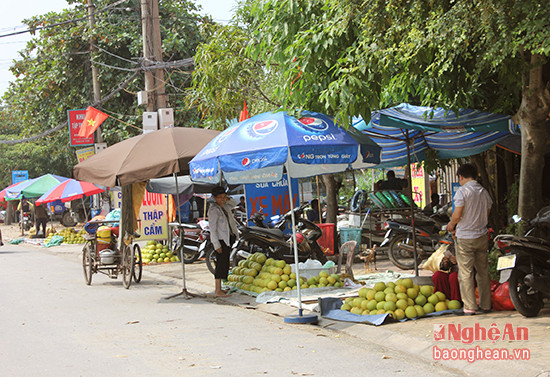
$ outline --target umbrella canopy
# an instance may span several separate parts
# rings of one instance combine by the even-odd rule
[[[6,199],[5,197],[8,189],[12,188],[16,186],[22,182],[17,182],[7,187],[0,191],[0,202],[2,202],[6,201]]]
[[[210,193],[211,191],[217,184],[198,182],[193,182],[188,174],[184,176],[178,176],[177,181],[172,177],[167,177],[151,179],[146,186],[146,190],[152,193],[171,194],[175,195],[176,194],[191,195],[195,193],[199,194],[206,193]],[[230,186],[234,188],[238,186]]]
[[[378,167],[391,167],[407,165],[407,144],[410,144],[410,153],[414,161],[423,161],[426,157],[426,150],[431,149],[436,150],[440,159],[456,158],[474,155],[482,152],[508,137],[511,132],[516,132],[516,126],[511,122],[512,117],[473,110],[461,110],[457,113],[440,108],[433,108],[402,104],[395,107],[374,112],[371,120],[367,125],[361,117],[355,120],[354,127],[362,131],[382,147],[382,159]]]
[[[97,154],[76,165],[73,169],[73,174],[76,179],[91,182],[109,187],[120,185],[126,185],[176,173],[184,174],[189,172],[188,163],[203,147],[217,135],[219,131],[196,128],[174,127],[176,128],[167,128],[130,138],[105,149]]]
[[[19,199],[23,197],[28,198],[35,198],[39,197],[52,188],[65,181],[70,178],[50,174],[46,174],[39,177],[21,182],[18,186],[6,189],[6,199],[8,200]]]
[[[381,148],[369,138],[352,128],[348,131],[336,125],[331,118],[323,114],[303,111],[301,119],[297,119],[284,112],[266,112],[241,122],[223,132],[214,139],[190,162],[191,176],[194,181],[209,182],[215,183],[220,181],[222,173],[227,182],[233,184],[281,181],[284,166],[290,177],[299,178],[344,171],[350,169],[371,167],[380,162]]]
[[[37,204],[53,202],[53,201],[60,200],[66,202],[81,198],[84,196],[88,196],[100,193],[105,191],[103,188],[99,187],[94,184],[87,182],[78,181],[74,179],[69,179],[52,188],[35,201]]]

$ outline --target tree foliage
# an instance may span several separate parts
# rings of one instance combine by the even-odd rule
[[[140,0],[130,0],[117,7],[105,8],[114,2],[106,0],[96,0],[95,28],[91,30],[86,19],[49,28],[50,25],[88,16],[87,1],[67,0],[74,7],[58,13],[53,12],[31,18],[25,22],[30,28],[47,27],[34,33],[34,37],[20,53],[21,58],[12,65],[11,70],[16,78],[2,98],[4,106],[0,113],[15,120],[18,128],[17,135],[12,135],[4,127],[0,129],[0,139],[10,134],[10,138],[17,139],[31,136],[52,128],[67,121],[67,110],[85,108],[94,102],[92,86],[91,61],[97,62],[99,69],[99,79],[103,97],[110,93],[136,69],[141,67],[142,45]],[[47,173],[71,176],[71,168],[76,162],[74,148],[70,148],[67,127],[35,142],[12,145],[0,145],[0,152],[6,163],[2,163],[0,183],[5,186],[9,183],[9,171],[17,169],[29,170],[31,177]],[[212,23],[211,19],[197,14],[198,8],[192,0],[162,0],[159,7],[164,60],[169,61],[192,57],[198,44],[207,38],[208,29],[202,26]],[[137,106],[136,92],[144,89],[143,75],[139,74],[128,87],[103,104],[100,108],[112,116],[102,124],[103,137],[109,145],[140,133],[142,109]],[[184,94],[190,83],[190,72],[174,69],[165,71],[166,89],[169,105],[174,108],[176,125],[194,126],[199,123],[198,113],[189,107]],[[93,37],[99,50],[91,56],[90,43]]]

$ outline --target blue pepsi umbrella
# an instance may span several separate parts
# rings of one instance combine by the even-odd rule
[[[381,148],[368,137],[353,128],[346,130],[334,123],[333,119],[323,114],[312,112],[302,112],[302,117],[297,119],[284,112],[267,112],[243,121],[221,133],[200,151],[189,163],[192,180],[213,183],[221,182],[222,177],[230,184],[238,184],[281,181],[285,168],[288,176],[289,197],[293,197],[289,178],[301,178],[355,169],[372,167],[380,162]],[[317,316],[303,316],[302,309],[299,269],[296,268],[298,290],[299,315],[285,318],[285,322],[298,323],[308,323],[317,321]],[[298,255],[295,228],[294,212],[292,212],[293,239],[295,263],[298,268]],[[292,210],[294,201],[289,200]]]
[[[381,148],[367,136],[352,128],[345,130],[334,123],[333,119],[323,114],[311,112],[303,112],[302,117],[298,119],[289,115],[285,112],[267,112],[253,117],[237,124],[221,133],[202,149],[189,163],[192,180],[210,183],[220,182],[222,175],[229,184],[237,184],[280,181],[285,167],[291,178],[301,178],[324,174],[340,172],[347,170],[372,167],[380,162]]]

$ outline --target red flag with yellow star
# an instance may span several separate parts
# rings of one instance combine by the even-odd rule
[[[85,118],[80,128],[78,135],[80,137],[88,137],[93,134],[93,133],[100,125],[104,120],[108,118],[108,115],[90,106],[86,110]]]

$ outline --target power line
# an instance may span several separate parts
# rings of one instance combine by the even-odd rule
[[[78,18],[64,21],[49,25],[46,25],[28,29],[21,31],[14,32],[6,34],[0,35],[0,38],[22,34],[32,32],[39,30],[47,29],[76,22],[86,20],[91,16],[103,12],[120,4],[130,0],[120,0],[103,8],[93,13],[93,14]]]

